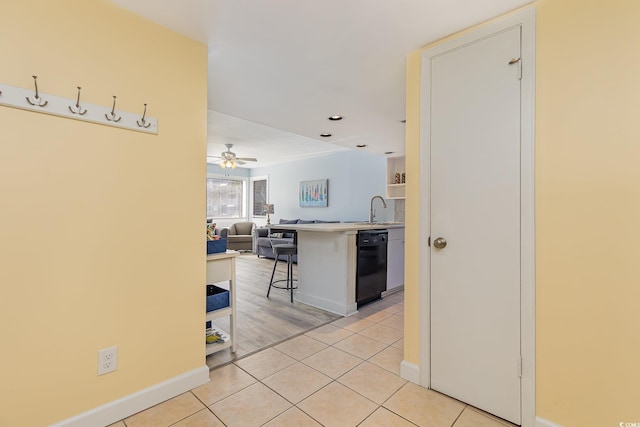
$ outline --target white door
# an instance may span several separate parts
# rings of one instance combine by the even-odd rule
[[[431,289],[431,388],[518,424],[521,420],[520,371],[520,95],[520,63],[520,28],[516,27],[493,35],[433,58],[431,65],[430,213],[431,247],[430,285]],[[446,240],[446,247],[436,248],[438,237]]]

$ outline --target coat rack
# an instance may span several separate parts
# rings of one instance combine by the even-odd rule
[[[37,76],[33,76],[34,84],[34,89],[26,89],[0,83],[0,105],[84,121],[152,134],[158,134],[158,119],[146,116],[147,104],[141,105],[141,113],[136,113],[127,112],[116,109],[117,96],[113,96],[111,107],[85,103],[81,103],[81,86],[76,86],[77,94],[74,99],[39,92]]]

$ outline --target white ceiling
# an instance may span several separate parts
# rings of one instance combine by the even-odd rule
[[[531,2],[531,0],[334,0],[312,1],[287,0],[111,0],[128,10],[208,45],[208,92],[209,124],[208,155],[218,155],[225,150],[224,143],[234,143],[233,151],[240,157],[257,157],[260,162],[246,166],[261,166],[346,148],[354,149],[357,144],[367,144],[364,150],[380,154],[391,151],[396,155],[404,154],[405,86],[405,55],[433,41]],[[333,114],[344,115],[343,121],[333,122],[326,119]],[[319,137],[322,132],[332,133],[330,138]]]
[[[248,168],[268,166],[279,163],[324,155],[348,149],[341,146],[316,140],[242,119],[209,110],[208,115],[208,138],[207,151],[208,155],[220,156],[221,152],[226,150],[225,143],[229,143],[235,145],[230,149],[239,157],[257,157],[258,162],[248,162],[242,166]]]

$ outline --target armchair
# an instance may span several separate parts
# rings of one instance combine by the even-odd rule
[[[256,226],[254,222],[240,222],[232,224],[229,228],[221,229],[220,236],[227,239],[227,248],[231,250],[242,250],[253,251],[253,236]]]

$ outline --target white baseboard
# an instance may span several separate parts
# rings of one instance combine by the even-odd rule
[[[543,418],[537,417],[536,418],[535,423],[535,427],[563,427],[561,426]]]
[[[104,427],[164,401],[179,395],[203,384],[209,381],[209,369],[206,365],[137,392],[51,425],[50,427]]]
[[[344,305],[319,297],[296,293],[294,295],[294,301],[299,302],[342,316],[348,316],[357,313],[357,303]]]
[[[420,371],[419,366],[409,362],[402,360],[400,368],[400,374],[401,378],[405,379],[413,383],[420,385]]]
[[[404,290],[404,284],[388,289],[382,293],[383,298],[387,296],[390,296],[396,293]]]

